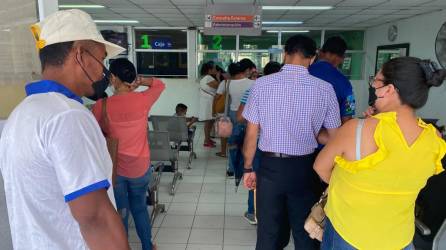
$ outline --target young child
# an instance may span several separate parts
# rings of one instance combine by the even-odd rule
[[[199,120],[195,117],[187,117],[186,116],[188,107],[185,104],[181,103],[180,103],[176,105],[174,117],[175,116],[180,117],[186,117],[186,122],[187,122],[187,126],[191,131],[192,127],[194,131],[195,130],[195,126],[192,125]]]

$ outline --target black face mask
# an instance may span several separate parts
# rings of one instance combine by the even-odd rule
[[[109,85],[110,83],[110,78],[111,74],[109,70],[107,70],[104,66],[103,73],[103,78],[100,80],[96,81],[92,83],[92,87],[94,90],[94,94],[91,96],[86,97],[90,99],[96,101],[99,99],[106,97],[107,97],[107,95],[105,91]]]
[[[102,79],[95,81],[94,82],[90,76],[76,57],[76,59],[79,65],[87,77],[91,82],[92,80],[92,87],[94,90],[94,94],[91,96],[86,97],[94,101],[95,101],[102,98],[107,97],[107,94],[105,92],[106,88],[108,87],[110,82],[111,72],[104,66],[102,62],[101,62],[95,57],[87,50],[84,51],[103,67],[103,75]]]
[[[373,87],[369,87],[369,95],[368,102],[369,106],[373,106],[375,103],[375,101],[379,98],[376,96],[375,89]]]

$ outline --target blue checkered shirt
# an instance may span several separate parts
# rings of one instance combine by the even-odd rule
[[[267,152],[281,153],[291,155],[304,155],[313,153],[318,144],[316,138],[321,128],[338,128],[341,124],[339,107],[333,87],[328,83],[315,77],[310,75],[306,67],[295,65],[285,64],[280,72],[259,78],[253,86],[243,113],[243,117],[250,122],[260,126],[260,137],[259,146],[260,150]]]

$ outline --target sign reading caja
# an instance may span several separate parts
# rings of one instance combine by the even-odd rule
[[[172,46],[172,41],[171,39],[166,37],[156,38],[152,38],[148,35],[146,34],[143,34],[139,36],[141,41],[139,49],[172,49],[173,45]]]

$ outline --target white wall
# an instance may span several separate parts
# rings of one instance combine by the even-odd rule
[[[435,42],[436,36],[441,26],[446,20],[446,10],[419,16],[393,23],[398,26],[398,36],[395,42],[389,42],[387,39],[387,30],[390,24],[380,26],[368,29],[365,36],[366,42],[366,59],[365,78],[374,74],[374,70],[376,58],[376,50],[377,46],[383,45],[403,43],[410,43],[410,56],[418,57],[424,59],[429,59],[437,61],[435,54]],[[438,88],[432,88],[430,94],[429,99],[425,107],[424,107],[417,112],[421,117],[430,118],[436,118],[440,119],[439,124],[446,124],[446,83]]]
[[[355,80],[351,81],[356,102],[356,117],[361,117],[363,112],[368,108],[368,86],[367,81],[363,80]]]
[[[150,112],[151,115],[173,115],[175,112],[175,108],[178,103],[182,103],[188,106],[188,111],[187,116],[193,116],[198,117],[199,106],[199,83],[194,80],[182,79],[159,78],[166,84],[166,88],[152,108]],[[85,105],[90,105],[95,103],[87,98],[83,98]],[[109,87],[106,91],[109,96],[113,95]],[[140,87],[135,91],[143,91],[147,87]]]
[[[175,108],[178,103],[183,103],[188,106],[188,111],[187,116],[193,116],[198,117],[199,93],[199,83],[194,80],[184,79],[170,79],[166,78],[161,80],[166,84],[166,89],[162,94],[159,99],[152,108],[150,113],[153,115],[173,115],[175,112]]]

